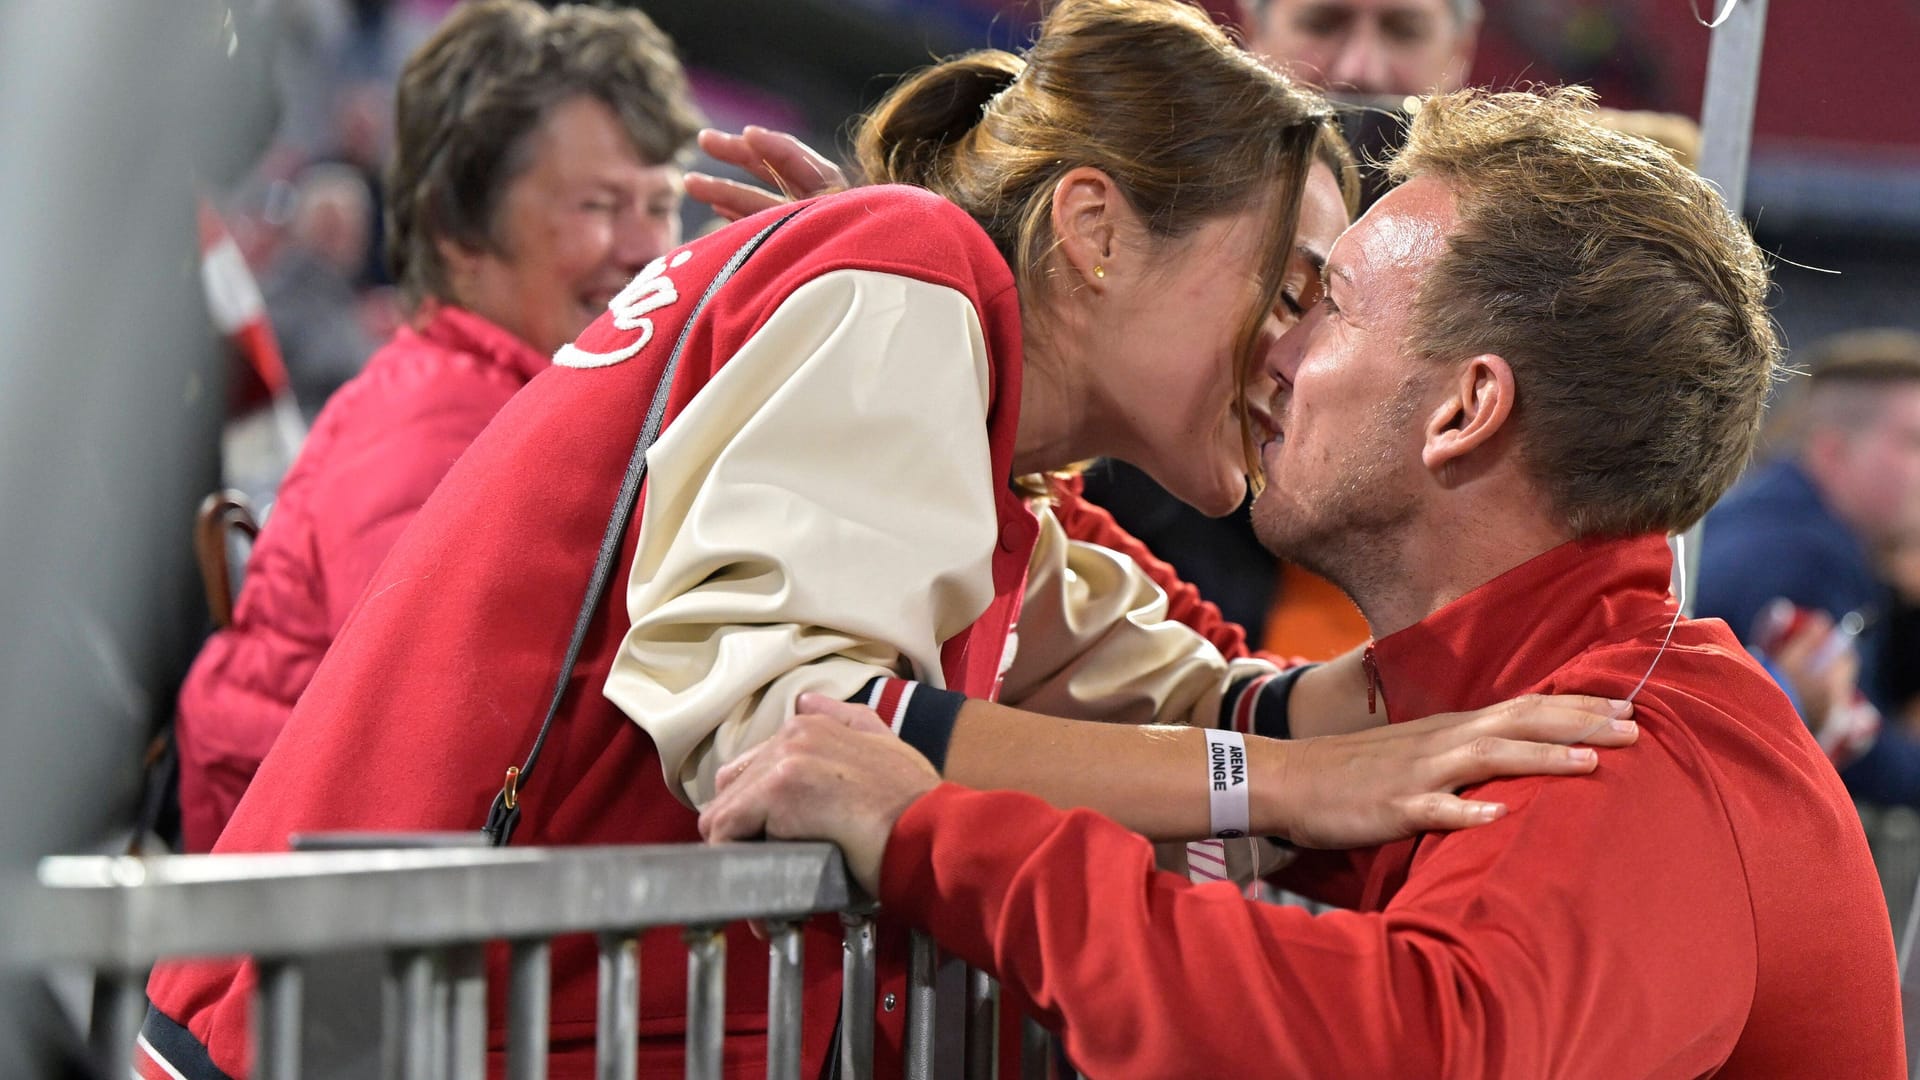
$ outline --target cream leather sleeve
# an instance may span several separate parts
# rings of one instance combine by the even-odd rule
[[[899,675],[941,688],[940,646],[984,611],[992,596],[990,561],[998,536],[986,430],[988,372],[983,333],[972,304],[956,290],[873,271],[843,270],[821,276],[795,291],[672,423],[651,450],[640,537],[626,596],[630,626],[605,684],[605,695],[654,738],[670,790],[694,806],[710,800],[716,768],[775,731],[805,690],[847,699],[875,676]]]
[[[1231,684],[1277,670],[1260,659],[1229,662],[1207,640],[1185,625],[1168,619],[1166,594],[1129,557],[1104,547],[1070,539],[1052,513],[1043,509],[1019,624],[1017,648],[999,700],[1014,707],[1064,717],[1128,723],[1169,723],[1208,727],[1222,726],[1222,702]]]

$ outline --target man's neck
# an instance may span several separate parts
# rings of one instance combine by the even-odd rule
[[[1572,536],[1539,508],[1504,505],[1462,505],[1457,513],[1439,513],[1409,524],[1391,554],[1391,561],[1342,584],[1366,618],[1374,639],[1382,638],[1413,625],[1497,577],[1570,540]]]

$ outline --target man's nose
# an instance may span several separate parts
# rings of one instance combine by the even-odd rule
[[[1263,358],[1261,363],[1255,366],[1248,379],[1247,392],[1248,399],[1264,407],[1268,405],[1280,384],[1278,376],[1272,367],[1270,359]]]
[[[1301,363],[1309,337],[1321,319],[1321,307],[1317,305],[1271,343],[1258,369],[1276,388],[1283,385],[1290,386]]]
[[[1354,91],[1370,94],[1387,94],[1407,91],[1391,85],[1391,69],[1386,45],[1376,29],[1363,23],[1347,35],[1327,75],[1329,89]]]

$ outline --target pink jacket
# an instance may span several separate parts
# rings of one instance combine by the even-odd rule
[[[281,490],[252,555],[232,626],[215,634],[199,653],[180,694],[177,729],[181,766],[180,795],[185,848],[194,852],[209,851],[354,604],[384,558],[451,466],[515,393],[550,361],[499,327],[464,309],[442,306],[425,313],[417,328],[404,328],[371,358],[365,370],[328,401]]]

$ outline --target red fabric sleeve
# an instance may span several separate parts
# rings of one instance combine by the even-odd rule
[[[943,786],[912,805],[896,826],[884,860],[880,899],[968,961],[989,969],[1064,1037],[1069,1055],[1084,1073],[1104,1077],[1191,1075],[1515,1077],[1689,1076],[1711,1074],[1741,1033],[1755,981],[1754,933],[1741,865],[1725,823],[1704,798],[1631,808],[1633,794],[1583,779],[1501,781],[1486,792],[1513,805],[1511,816],[1489,827],[1425,839],[1400,894],[1381,912],[1310,915],[1302,909],[1248,903],[1227,884],[1198,886],[1155,869],[1147,842],[1089,811],[1061,812],[1030,796]]]

